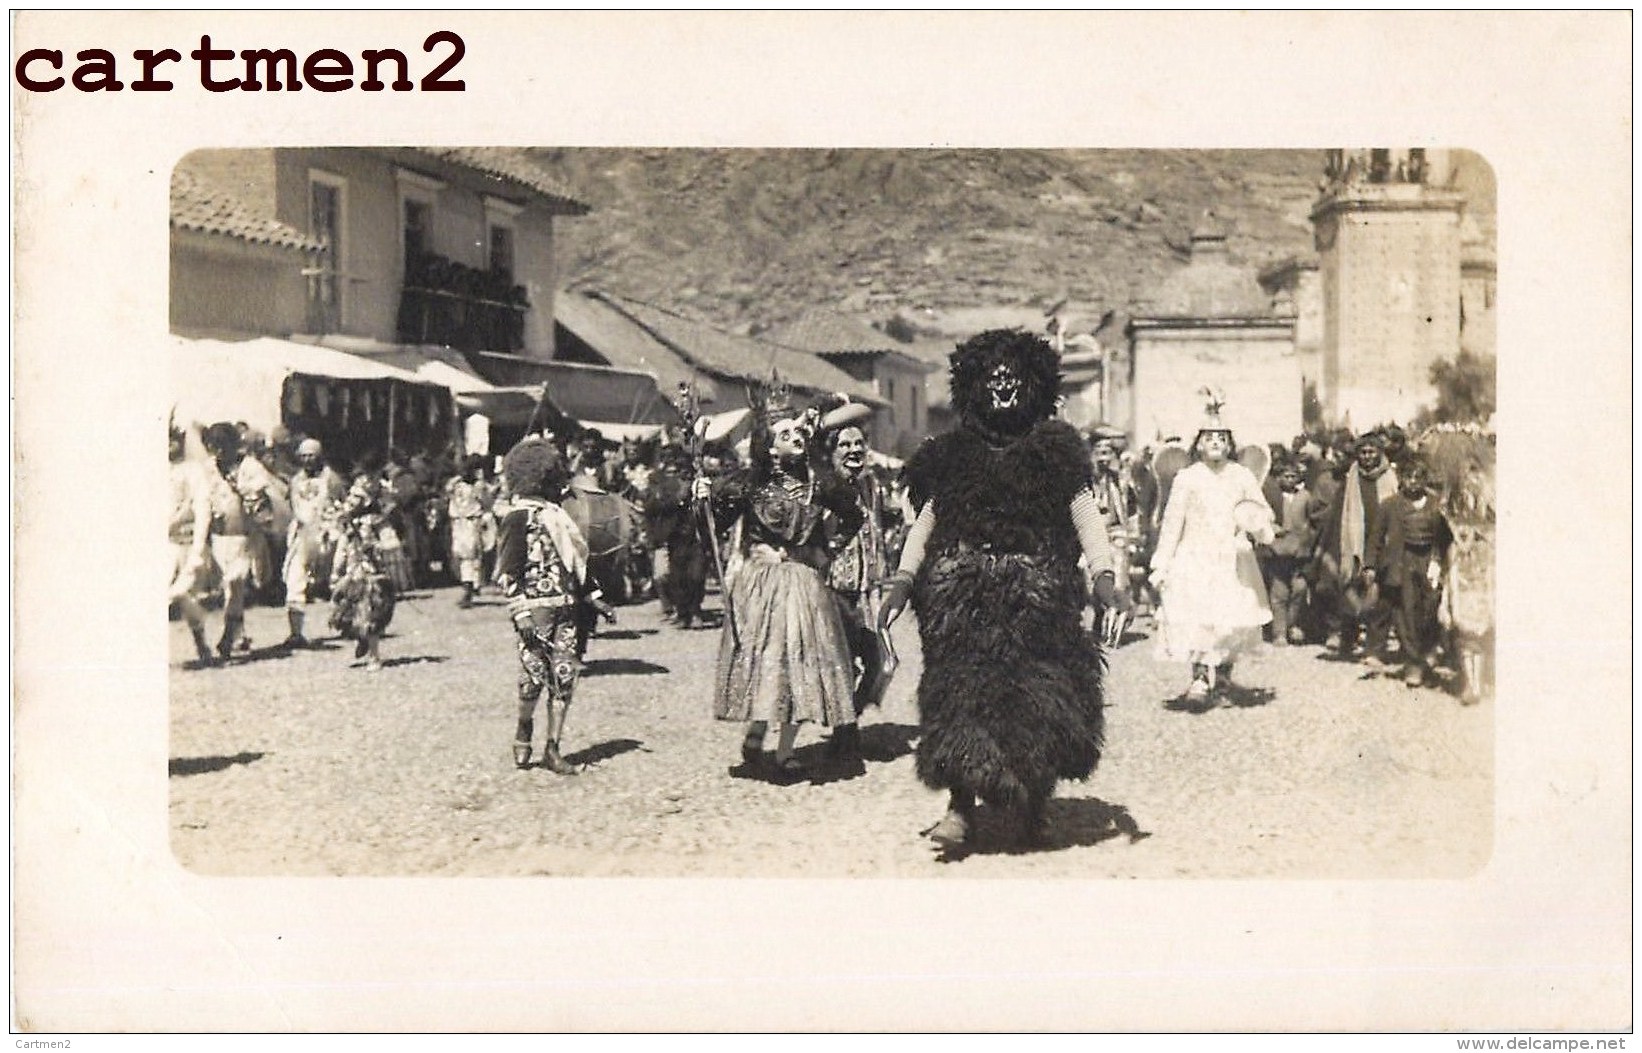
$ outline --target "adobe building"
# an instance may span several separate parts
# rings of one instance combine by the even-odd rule
[[[1235,264],[1228,255],[1225,232],[1210,214],[1192,235],[1189,261],[1165,282],[1147,313],[1132,318],[1126,327],[1127,361],[1113,361],[1107,402],[1108,422],[1126,430],[1137,447],[1153,446],[1170,437],[1189,437],[1203,413],[1202,387],[1213,387],[1226,396],[1226,419],[1232,424],[1239,444],[1288,442],[1302,430],[1302,377],[1296,349],[1296,317],[1275,315],[1254,271]]]
[[[554,219],[589,211],[519,152],[500,148],[315,148],[197,150],[179,161],[173,190],[172,329],[347,336],[392,343],[499,352],[550,362],[554,356]],[[291,260],[293,249],[312,258]]]

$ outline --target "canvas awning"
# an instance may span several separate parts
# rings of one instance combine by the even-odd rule
[[[366,433],[399,431],[398,438],[450,424],[454,416],[450,388],[391,364],[316,345],[270,337],[243,340],[195,339],[173,335],[169,344],[174,416],[178,424],[242,421],[265,435],[302,417],[314,432],[313,422],[326,419],[337,429],[355,428]]]

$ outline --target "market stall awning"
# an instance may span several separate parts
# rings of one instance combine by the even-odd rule
[[[169,344],[174,413],[178,424],[241,421],[268,435],[290,414],[288,380],[294,377],[310,379],[316,386],[328,381],[388,381],[420,393],[427,398],[450,400],[450,388],[395,365],[321,346],[266,336],[247,340],[195,339],[173,335]]]

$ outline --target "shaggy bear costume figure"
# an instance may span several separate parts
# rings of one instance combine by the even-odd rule
[[[1043,339],[1019,330],[993,330],[966,341],[951,356],[953,403],[961,415],[961,428],[926,441],[906,467],[913,504],[921,510],[885,599],[881,623],[888,625],[910,599],[918,616],[924,667],[917,694],[922,728],[915,768],[925,785],[951,791],[948,814],[925,833],[947,848],[967,841],[977,797],[1015,811],[1024,840],[1040,838],[1046,805],[1059,778],[1086,779],[1098,762],[1103,743],[1102,654],[1080,619],[1090,588],[1077,562],[1082,554],[1102,604],[1128,606],[1116,593],[1106,530],[1091,492],[1090,462],[1083,441],[1071,425],[1052,419],[1058,383],[1056,353]]]

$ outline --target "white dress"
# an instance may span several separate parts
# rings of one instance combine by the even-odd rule
[[[1190,465],[1176,476],[1162,521],[1153,567],[1164,569],[1159,616],[1161,654],[1166,658],[1220,666],[1259,642],[1261,629],[1272,617],[1265,588],[1248,535],[1237,526],[1233,508],[1243,500],[1267,505],[1258,482],[1248,468],[1229,460],[1216,470],[1201,462]]]

